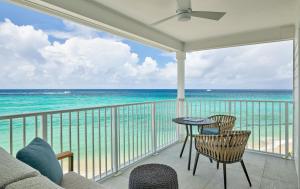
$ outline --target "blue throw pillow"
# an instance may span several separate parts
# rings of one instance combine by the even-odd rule
[[[218,135],[219,133],[219,129],[217,128],[204,128],[203,127],[202,132],[201,134],[208,135]]]
[[[37,170],[43,175],[47,177],[52,181],[57,184],[60,185],[63,175],[63,173],[59,163],[54,152],[49,144],[45,141],[40,138],[35,138],[33,141],[24,148],[19,151],[16,156],[19,160],[23,162]]]

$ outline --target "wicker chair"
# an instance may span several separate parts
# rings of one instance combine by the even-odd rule
[[[199,135],[195,137],[195,145],[197,152],[193,172],[194,176],[197,166],[199,155],[201,154],[210,158],[218,162],[219,163],[223,163],[224,184],[224,188],[226,189],[226,164],[232,164],[230,163],[240,162],[242,166],[250,186],[251,187],[252,185],[245,166],[242,158],[244,153],[246,144],[251,133],[250,131],[225,131],[219,135]]]
[[[225,132],[225,131],[232,130],[235,124],[236,118],[235,116],[227,115],[214,115],[207,118],[214,120],[215,122],[216,120],[216,124],[209,125],[205,126],[202,127],[200,133],[205,134],[221,134]]]

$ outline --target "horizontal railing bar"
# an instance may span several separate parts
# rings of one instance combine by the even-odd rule
[[[211,99],[213,100],[207,99],[202,99],[194,98],[192,99],[186,99],[186,102],[203,101],[210,102],[208,101],[213,102],[262,102],[273,103],[271,102],[276,103],[289,103],[293,104],[293,101],[283,100],[285,101],[273,100],[248,100],[244,99],[246,100],[240,99],[241,100],[223,99]]]
[[[275,126],[280,125],[285,126],[285,122],[280,123],[282,124],[279,123],[275,124],[276,123],[272,124],[271,123],[269,124],[259,124],[261,125],[257,124],[248,124],[246,125],[245,123],[245,126],[253,126],[251,125],[256,126],[270,126],[274,125]],[[287,124],[291,125],[294,123],[290,122]],[[244,126],[243,124],[242,126]]]
[[[41,116],[43,114],[53,114],[66,113],[70,113],[80,111],[84,111],[100,109],[105,108],[115,108],[113,107],[119,108],[117,107],[131,106],[147,104],[158,103],[173,102],[177,100],[175,99],[170,99],[168,100],[151,101],[143,102],[132,103],[122,104],[109,105],[101,106],[97,106],[80,108],[70,109],[59,110],[49,111],[33,112],[17,114],[0,116],[0,120],[13,119],[25,117]],[[187,99],[186,102],[190,103],[198,100],[200,101],[204,101],[209,102],[207,101],[214,102],[256,102],[275,103],[286,103],[293,104],[293,101],[287,101],[261,100],[211,100],[191,99]],[[194,104],[197,106],[197,103]]]

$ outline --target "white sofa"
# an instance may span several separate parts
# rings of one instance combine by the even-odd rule
[[[41,175],[38,171],[34,169],[22,162],[18,160],[13,157],[2,148],[0,146],[0,189],[63,189],[61,188],[70,189],[104,189],[99,184],[93,181],[87,179],[73,172],[70,172],[64,175],[60,186],[54,183],[47,178]]]

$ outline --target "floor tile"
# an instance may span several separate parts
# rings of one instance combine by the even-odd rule
[[[188,155],[188,149],[186,148],[182,157],[183,158],[179,158],[179,154],[182,146],[181,142],[159,152],[158,154],[145,159],[122,171],[121,176],[113,177],[99,183],[107,189],[127,188],[129,179],[130,172],[139,165],[149,163],[157,163],[169,165],[177,172],[178,180],[180,189],[224,189],[223,178],[223,174],[222,163],[218,171],[216,167],[216,162],[210,163],[208,158],[200,155],[195,176],[192,175],[192,170],[194,165],[195,151],[193,148],[191,163],[191,170],[187,171]],[[294,161],[281,159],[276,157],[250,152],[245,152],[244,157],[243,157],[252,185],[251,189],[278,189],[292,189],[297,188],[297,180]],[[240,163],[227,164],[227,189],[246,189],[250,188],[247,180]]]

